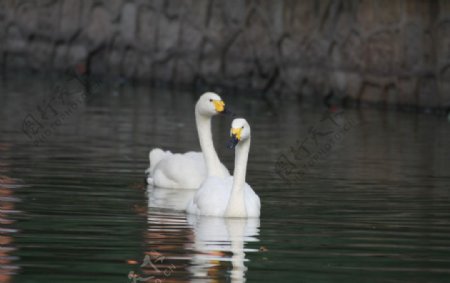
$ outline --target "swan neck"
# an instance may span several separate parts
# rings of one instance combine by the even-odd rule
[[[247,165],[250,146],[250,137],[248,139],[239,143],[236,148],[235,156],[234,177],[233,187],[232,192],[238,192],[242,191],[245,184]]]
[[[221,176],[221,164],[217,154],[215,150],[212,138],[211,127],[211,117],[200,114],[196,109],[195,113],[196,119],[196,123],[200,144],[201,149],[205,159],[208,175],[209,176]]]

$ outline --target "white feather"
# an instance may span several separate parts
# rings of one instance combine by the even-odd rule
[[[196,123],[200,141],[202,152],[174,153],[157,148],[151,150],[149,154],[150,166],[146,171],[147,175],[147,183],[154,186],[173,189],[198,189],[201,184],[209,173],[218,176],[230,176],[229,172],[219,159],[213,145],[211,130],[211,120],[214,115],[218,114],[212,101],[222,100],[216,93],[205,93],[199,99],[195,108]]]
[[[246,120],[242,119],[234,119],[232,125],[232,129],[236,129],[240,131],[239,136],[240,141],[236,147],[235,160],[234,176],[229,176],[221,177],[209,175],[200,187],[193,198],[189,203],[186,209],[187,213],[199,215],[225,217],[260,217],[260,200],[258,196],[249,185],[245,182],[246,170],[250,145],[250,127]]]

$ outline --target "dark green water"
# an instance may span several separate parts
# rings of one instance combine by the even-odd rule
[[[78,86],[74,82],[63,83],[71,94],[64,98],[77,104],[73,108],[52,98],[57,80],[44,83],[36,80],[22,79],[0,85],[0,282],[133,282],[129,275],[136,274],[135,282],[188,282],[353,282],[450,282],[450,124],[444,119],[432,116],[368,110],[347,110],[334,120],[322,121],[324,109],[298,105],[292,101],[283,101],[280,110],[274,110],[261,101],[235,95],[223,96],[229,106],[248,119],[252,127],[252,143],[247,180],[262,199],[262,215],[260,221],[229,220],[209,218],[192,219],[173,208],[180,208],[192,192],[146,188],[143,183],[149,149],[159,146],[176,151],[199,149],[194,123],[193,106],[198,95],[187,92],[154,90],[143,87],[108,88],[103,85],[84,100],[77,100]],[[232,169],[234,155],[225,147],[231,118],[218,117],[212,122],[216,148],[225,164]],[[276,174],[276,162],[282,154],[290,159],[297,174],[290,174],[285,181]],[[36,142],[36,136],[43,131],[45,137]],[[44,109],[49,101],[55,103],[52,108]],[[35,121],[42,123],[38,132]]]

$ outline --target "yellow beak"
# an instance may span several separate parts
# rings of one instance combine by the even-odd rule
[[[240,141],[241,139],[241,134],[242,128],[231,128],[231,135],[233,135],[237,138],[236,139]]]
[[[215,106],[215,110],[220,113],[221,111],[222,113],[225,109],[225,103],[221,100],[213,100],[214,106]]]

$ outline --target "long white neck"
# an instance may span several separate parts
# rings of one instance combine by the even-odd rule
[[[250,137],[237,145],[235,151],[235,163],[233,176],[234,176],[233,186],[232,191],[242,191],[244,187],[246,175],[247,165],[250,146]]]
[[[233,177],[233,184],[231,193],[228,205],[226,214],[230,217],[243,217],[247,216],[244,195],[244,190],[248,157],[250,146],[250,137],[237,145],[235,151],[235,163]]]
[[[195,113],[196,123],[200,144],[205,160],[208,172],[208,176],[222,176],[223,174],[221,168],[221,163],[215,150],[212,138],[211,127],[211,117],[205,116],[200,114],[196,109]]]

